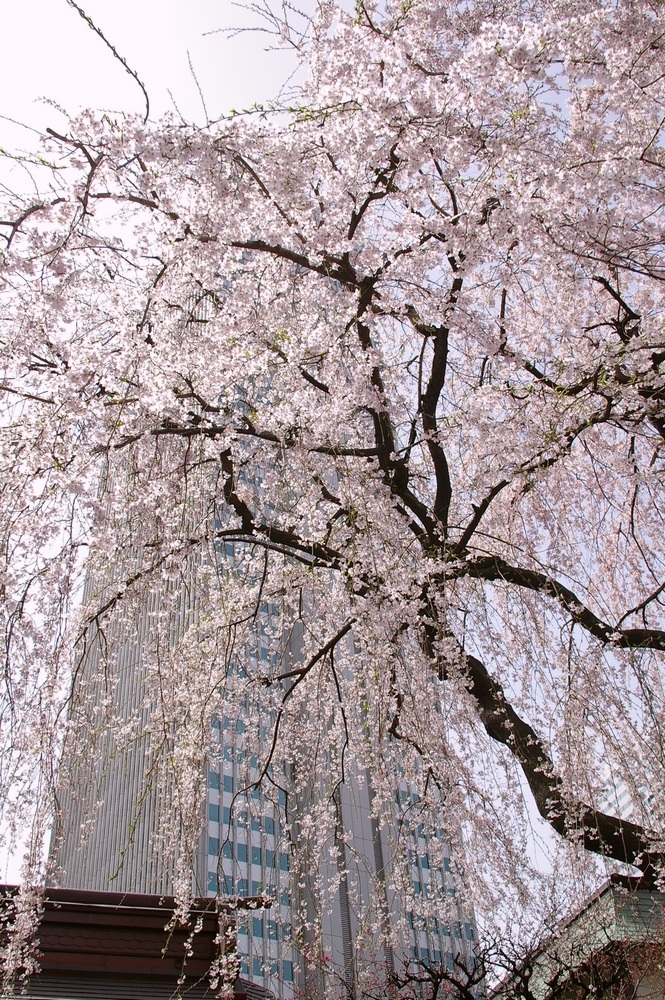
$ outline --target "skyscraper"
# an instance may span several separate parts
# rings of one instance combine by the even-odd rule
[[[377,794],[369,763],[345,759],[346,742],[322,741],[321,758],[316,764],[294,746],[276,742],[280,697],[271,708],[256,694],[264,688],[257,676],[262,670],[287,676],[303,666],[304,637],[301,616],[284,614],[278,588],[267,597],[237,543],[218,539],[206,550],[190,556],[174,578],[158,576],[152,590],[135,598],[126,593],[108,624],[95,616],[80,651],[73,691],[69,742],[65,744],[65,769],[70,778],[63,787],[53,852],[59,883],[76,888],[171,894],[184,873],[196,895],[264,896],[270,906],[237,917],[241,974],[279,995],[321,997],[326,990],[352,996],[361,982],[403,970],[405,961],[453,964],[455,957],[471,958],[474,931],[466,906],[456,898],[459,883],[450,854],[451,820],[440,816],[442,803],[424,801],[396,767],[388,798]],[[128,550],[126,567],[102,565],[88,576],[84,601],[102,608],[117,600],[118,580],[143,572],[141,543]],[[248,626],[238,631],[208,622],[200,608],[217,605],[228,584],[234,586],[241,605],[257,601],[252,611],[237,614]],[[204,502],[197,515],[185,504],[185,517],[221,529],[226,515],[213,503]],[[182,679],[179,692],[160,689],[159,657],[174,660]],[[196,779],[179,780],[177,753],[187,754],[187,775],[192,773],[191,738],[172,738],[184,725],[187,732],[196,731]],[[323,724],[304,700],[292,732]],[[263,499],[262,470],[240,473],[246,490]],[[115,733],[96,732],[102,702],[116,719]],[[204,320],[212,306],[205,295],[191,307],[196,321]],[[200,830],[196,856],[184,857],[196,829]],[[235,387],[234,406],[244,407],[243,390]],[[303,606],[314,600],[303,586],[298,599]],[[285,700],[292,693],[278,682],[273,689]]]
[[[323,995],[325,989],[349,996],[361,982],[403,970],[405,960],[452,964],[455,957],[471,957],[474,928],[463,903],[458,904],[446,831],[408,782],[397,780],[391,809],[376,804],[370,769],[347,769],[344,780],[331,789],[314,774],[306,781],[294,773],[299,764],[283,750],[266,768],[275,722],[269,712],[252,710],[250,686],[242,698],[212,717],[206,763],[202,776],[205,818],[193,869],[195,895],[266,896],[267,908],[238,914],[238,942],[242,975],[282,997]],[[151,724],[145,687],[151,685],[150,654],[159,616],[163,627],[165,596],[156,594],[126,612],[122,628],[89,629],[74,712],[78,725],[94,726],[97,704],[104,697],[127,729],[123,743],[101,731],[96,758],[68,764],[71,778],[63,790],[55,853],[59,884],[75,888],[171,894],[177,873],[167,846],[173,820],[174,779],[169,774],[170,745]],[[242,688],[244,664],[275,660],[293,668],[300,656],[297,629],[281,635],[277,606],[266,603],[257,615],[250,648],[236,650],[228,666]],[[171,591],[167,601],[173,643],[195,616],[195,586]],[[233,550],[223,553],[233,567]],[[87,597],[96,587],[91,577]]]

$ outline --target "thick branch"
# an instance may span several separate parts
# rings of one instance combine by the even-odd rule
[[[459,578],[464,576],[491,581],[502,581],[545,594],[555,599],[571,616],[574,622],[582,626],[592,635],[604,643],[611,644],[620,648],[648,648],[665,652],[665,630],[645,628],[620,629],[605,622],[585,605],[570,588],[543,573],[511,565],[498,556],[490,556],[463,563],[452,575]]]
[[[598,811],[586,804],[569,802],[564,798],[561,780],[556,773],[553,762],[542,743],[530,725],[520,718],[507,700],[500,684],[491,677],[483,663],[474,656],[464,655],[468,679],[467,687],[477,706],[479,717],[488,735],[509,749],[520,765],[541,816],[563,837],[574,842],[579,841],[586,850],[638,867],[644,872],[651,872],[656,864],[662,862],[662,858],[652,853],[649,841],[642,827]]]

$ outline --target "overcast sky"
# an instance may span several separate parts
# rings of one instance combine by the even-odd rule
[[[231,38],[222,29],[255,26],[260,20],[230,0],[79,0],[81,6],[144,82],[150,96],[152,118],[177,108],[186,119],[200,123],[206,120],[190,61],[199,83],[211,119],[232,108],[244,108],[275,95],[294,68],[293,56],[283,51],[266,51],[271,41],[266,35],[246,31]],[[144,113],[144,100],[139,87],[67,0],[0,0],[0,31],[3,55],[0,65],[0,144],[5,149],[27,140],[27,133],[10,124],[8,117],[42,131],[46,126],[64,128],[64,120],[53,105],[61,106],[70,116],[85,107],[116,111]],[[311,8],[313,0],[303,0]]]

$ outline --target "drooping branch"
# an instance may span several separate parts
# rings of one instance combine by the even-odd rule
[[[581,844],[587,850],[636,867],[651,875],[663,862],[663,857],[653,851],[652,843],[641,826],[601,812],[584,803],[575,801],[565,794],[563,783],[547,750],[533,728],[518,715],[508,700],[502,687],[491,675],[479,659],[460,650],[467,681],[467,689],[475,703],[479,718],[488,736],[508,749],[520,765],[540,814],[560,836]],[[447,669],[446,663],[434,661],[440,677],[444,677]]]
[[[570,615],[574,622],[582,626],[595,638],[606,644],[610,644],[620,648],[646,648],[665,652],[665,630],[654,628],[620,628],[606,623],[580,600],[570,588],[544,573],[513,565],[498,556],[486,556],[460,563],[450,574],[456,578],[468,577],[494,582],[501,581],[541,593],[556,600]]]

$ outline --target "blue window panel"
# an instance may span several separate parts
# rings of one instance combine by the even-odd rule
[[[420,959],[424,960],[428,960],[429,958],[429,949],[425,947],[421,947],[419,950],[419,955]]]
[[[247,863],[248,858],[248,854],[247,845],[243,843],[238,843],[236,849],[236,857],[239,862]]]
[[[251,829],[256,832],[261,832],[261,824],[259,818],[252,816],[251,821]]]
[[[275,831],[275,823],[273,818],[269,817],[263,817],[263,828],[266,834],[270,835],[274,835]]]
[[[214,856],[218,856],[219,852],[219,838],[208,836],[208,854]]]
[[[240,974],[244,976],[248,976],[249,974],[249,967],[248,963],[244,961],[240,963]]]
[[[223,779],[223,787],[225,792],[234,793],[234,783],[233,776],[226,774]]]
[[[248,930],[246,926],[244,925],[238,925],[237,928],[237,934],[247,936],[248,934]]]
[[[265,854],[265,863],[267,868],[273,868],[275,864],[275,850],[266,849]]]
[[[224,806],[222,810],[223,823],[228,826],[231,821],[231,813],[229,807]]]
[[[264,928],[263,925],[263,919],[259,917],[254,917],[252,920],[252,932],[253,936],[258,937],[263,937]]]
[[[442,958],[441,951],[437,949],[434,949],[433,956],[435,962],[440,963]]]
[[[422,893],[422,886],[420,882],[418,881],[414,881],[413,884],[414,893],[417,895],[421,895]]]
[[[294,975],[293,962],[286,959],[283,963],[283,978],[285,982],[294,982]]]
[[[232,762],[233,758],[233,748],[228,745],[224,745],[222,753],[222,757],[225,762]]]
[[[231,875],[223,875],[223,891],[225,896],[233,895],[233,883]]]
[[[253,879],[252,884],[252,895],[257,896],[262,894],[262,883]]]
[[[279,805],[284,806],[286,805],[286,794],[283,789],[279,788],[277,791],[277,798]]]
[[[278,933],[276,921],[272,919],[268,919],[266,922],[266,935],[269,939],[274,940],[278,940]]]
[[[450,873],[451,871],[451,865],[450,858],[446,856],[443,859],[443,866],[445,871]]]
[[[252,847],[251,852],[251,864],[261,866],[262,860],[262,853],[260,847]]]
[[[237,882],[237,894],[244,897],[248,895],[248,880],[245,878],[239,878]]]
[[[245,732],[246,728],[245,722],[240,719],[236,721],[235,728],[237,733],[241,734]]]
[[[472,925],[469,923],[465,923],[464,926],[465,935],[468,940],[474,940],[474,933]]]
[[[291,939],[292,933],[292,926],[289,922],[282,925],[281,932],[283,940],[287,941]]]
[[[208,780],[210,788],[218,790],[220,787],[220,778],[218,772],[210,770]]]
[[[259,977],[263,977],[263,964],[261,958],[254,958],[252,962],[252,970],[253,976]]]
[[[252,790],[251,792],[252,798],[256,800],[260,799],[261,795],[261,790],[259,786],[255,786]]]
[[[209,803],[208,812],[209,820],[213,822],[219,822],[219,818],[220,814],[219,805],[214,803]]]
[[[279,900],[281,905],[287,907],[291,905],[290,893],[287,891],[285,891],[280,894]]]
[[[420,864],[423,869],[430,869],[430,863],[429,856],[426,854],[420,857]]]
[[[222,856],[226,859],[233,859],[233,847],[232,842],[226,840],[222,847]]]
[[[213,716],[211,723],[213,729],[217,729],[217,730],[221,729],[221,722],[218,716]]]
[[[289,858],[288,854],[280,853],[279,858],[279,864],[280,870],[285,871],[289,871]]]
[[[247,812],[243,810],[237,814],[236,825],[241,828],[246,829],[248,820]]]
[[[207,872],[207,891],[216,893],[218,890],[218,878],[216,872]]]

